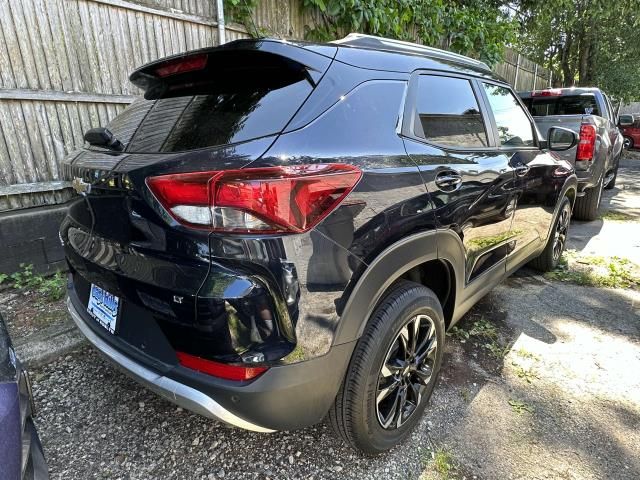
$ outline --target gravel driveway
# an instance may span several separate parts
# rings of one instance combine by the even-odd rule
[[[292,433],[258,434],[232,429],[181,410],[142,388],[102,360],[91,348],[84,348],[32,372],[38,416],[37,420],[53,478],[70,479],[99,478],[145,479],[282,478],[399,478],[491,478],[640,479],[640,293],[634,290],[599,289],[549,281],[525,269],[495,289],[468,314],[448,341],[442,376],[423,421],[408,443],[374,459],[361,457],[340,443],[325,424]],[[617,189],[607,194],[606,201],[620,211],[639,199],[633,179],[640,177],[640,160],[624,162]],[[621,236],[638,228],[636,222],[622,222],[613,229],[631,256],[638,253],[637,239]],[[573,242],[575,249],[589,244],[591,250],[607,255],[611,241],[587,242],[582,224]],[[596,233],[604,235],[610,230],[605,219]]]

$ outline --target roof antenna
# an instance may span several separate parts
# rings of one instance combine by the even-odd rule
[[[253,13],[247,2],[247,0],[242,1],[245,5],[249,19],[250,19],[254,30],[255,38],[259,38],[260,36],[259,32],[253,17]]]

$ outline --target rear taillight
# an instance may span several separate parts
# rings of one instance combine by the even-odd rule
[[[232,365],[213,361],[178,351],[176,353],[179,363],[186,368],[220,378],[237,381],[250,380],[255,378],[264,373],[269,368],[258,366],[254,366]]]
[[[576,160],[579,161],[588,161],[592,160],[594,155],[596,142],[596,131],[595,126],[588,124],[582,124],[580,128],[578,147],[577,145]]]
[[[356,185],[362,174],[357,167],[341,164],[315,164],[294,166],[255,168],[236,170],[174,174],[147,178],[147,185],[161,204],[179,222],[187,226],[231,233],[300,233],[310,230],[338,206]]]

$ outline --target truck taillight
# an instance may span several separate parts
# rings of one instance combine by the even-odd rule
[[[579,137],[579,141],[577,146],[576,159],[578,161],[591,161],[594,155],[596,142],[596,131],[595,126],[588,124],[582,124],[580,128]]]
[[[187,226],[228,233],[300,233],[310,230],[335,209],[354,188],[361,176],[361,172],[357,167],[341,164],[315,164],[277,167],[253,168],[234,170],[172,174],[147,178],[148,187],[165,209],[180,223]]]
[[[532,97],[541,97],[558,96],[562,95],[562,90],[560,89],[545,89],[547,90],[533,91],[532,93]]]

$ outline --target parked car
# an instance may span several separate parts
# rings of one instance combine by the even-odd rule
[[[610,189],[615,186],[619,163],[623,148],[623,138],[618,129],[616,115],[609,97],[597,88],[572,88],[557,88],[528,92],[520,92],[520,96],[531,113],[540,130],[546,132],[550,126],[559,126],[568,128],[579,134],[580,140],[577,146],[562,153],[561,157],[574,165],[578,180],[578,196],[574,210],[575,219],[591,221],[597,218],[603,188]]]
[[[631,149],[640,146],[640,115],[636,116],[629,114],[623,114],[619,116],[619,124],[620,130],[624,138],[624,147],[627,149]]]
[[[21,479],[44,480],[49,478],[48,471],[42,447],[32,416],[33,412],[31,390],[28,376],[16,357],[4,320],[0,314],[0,478],[4,480],[16,480]]]
[[[302,428],[328,417],[337,432],[352,446],[372,454],[386,450],[406,438],[424,411],[440,370],[447,329],[456,323],[470,307],[507,276],[528,262],[542,270],[553,269],[564,249],[571,210],[577,194],[577,181],[572,166],[549,151],[575,147],[577,136],[569,130],[553,127],[544,141],[512,88],[480,61],[423,46],[362,35],[350,35],[338,43],[320,44],[273,40],[241,40],[156,61],[133,72],[130,80],[144,91],[145,100],[133,104],[107,127],[86,133],[90,146],[73,157],[64,168],[81,196],[72,203],[60,231],[70,270],[68,308],[81,331],[106,357],[160,395],[191,410],[242,428],[262,432]]]

